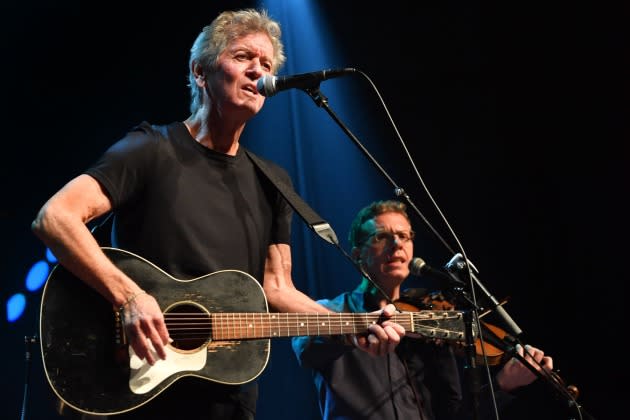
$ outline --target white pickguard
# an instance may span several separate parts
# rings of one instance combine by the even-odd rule
[[[208,352],[206,346],[202,346],[199,350],[193,353],[192,352],[180,353],[170,346],[165,346],[166,354],[166,359],[161,360],[153,348],[151,350],[157,362],[152,366],[144,359],[140,359],[135,353],[132,347],[129,345],[130,361],[130,373],[129,386],[131,391],[136,394],[143,394],[149,392],[158,385],[165,379],[175,373],[183,371],[199,371],[205,366]]]

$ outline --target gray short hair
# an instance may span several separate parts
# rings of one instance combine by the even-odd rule
[[[234,11],[225,11],[218,15],[209,25],[205,26],[194,42],[191,50],[189,62],[189,84],[191,96],[190,111],[194,114],[201,105],[203,92],[196,83],[193,68],[194,63],[200,64],[204,72],[211,73],[216,70],[217,63],[219,55],[223,52],[229,43],[235,39],[254,33],[266,33],[270,38],[274,51],[272,74],[276,74],[286,60],[284,53],[284,47],[281,40],[281,31],[280,24],[269,16],[266,10],[245,9]]]

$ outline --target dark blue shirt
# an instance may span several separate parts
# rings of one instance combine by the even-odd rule
[[[314,337],[296,337],[292,339],[293,349],[302,367],[312,369],[323,419],[399,420],[415,420],[454,419],[462,404],[462,397],[458,364],[451,346],[447,344],[436,344],[419,339],[405,337],[394,353],[379,357],[372,356],[350,345],[341,336],[318,336]],[[362,313],[379,309],[368,303],[369,299],[361,287],[350,293],[344,293],[331,300],[324,299],[318,302],[334,311]]]

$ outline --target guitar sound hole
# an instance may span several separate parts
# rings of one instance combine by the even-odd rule
[[[171,344],[174,347],[181,350],[192,350],[207,346],[211,337],[211,321],[208,313],[203,310],[200,306],[189,303],[184,303],[171,307],[165,314],[166,322],[170,337],[174,340]]]

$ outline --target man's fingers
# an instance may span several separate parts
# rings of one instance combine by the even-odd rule
[[[374,334],[369,334],[368,339],[371,350],[374,354],[380,356],[386,354],[388,346],[387,345],[387,339],[379,338]]]
[[[147,340],[142,333],[131,341],[131,345],[133,349],[136,354],[141,360],[145,359],[150,365],[154,365],[156,360],[151,351]]]
[[[395,326],[396,324],[388,325],[384,327],[384,328],[387,333],[389,338],[387,342],[387,347],[386,352],[392,352],[400,342],[402,336],[404,336],[404,327],[401,334],[396,330]]]
[[[405,333],[405,328],[389,319],[396,311],[395,305],[390,304],[381,310],[381,314],[388,319],[379,324],[373,324],[369,326],[367,335],[355,335],[351,338],[354,345],[359,348],[373,355],[384,355],[393,351],[400,342]]]
[[[369,343],[366,336],[354,335],[352,337],[353,344],[357,347],[362,348],[367,348],[369,345]]]
[[[401,338],[405,336],[406,332],[404,328],[404,327],[397,323],[390,321],[385,321],[382,325],[384,329],[388,328],[392,328],[395,333],[394,335],[398,336],[398,338]],[[391,333],[387,335],[391,335]]]
[[[171,343],[173,340],[170,339],[169,333],[163,320],[161,319],[155,319],[152,331],[151,339],[158,354],[161,359],[166,359],[166,352],[164,348],[167,344]]]
[[[160,359],[164,360],[166,357],[166,352],[161,338],[158,334],[156,330],[152,330],[151,335],[147,335],[151,342],[150,343],[154,350],[160,358]]]
[[[388,318],[389,318],[394,315],[397,311],[396,307],[392,304],[388,304],[383,308],[382,313]]]

